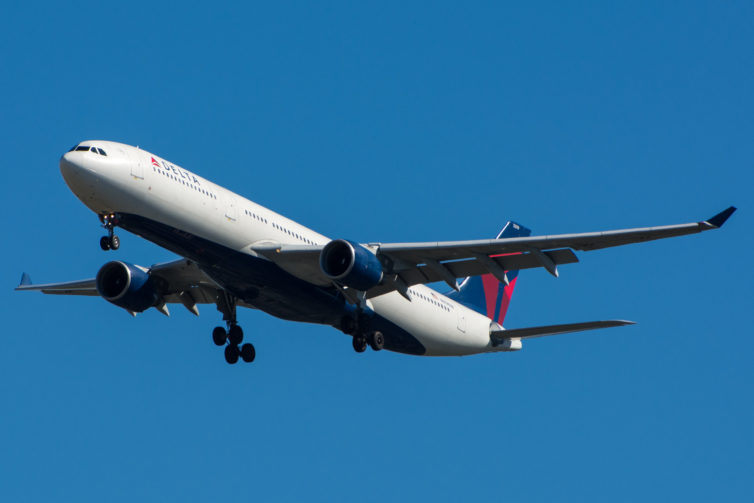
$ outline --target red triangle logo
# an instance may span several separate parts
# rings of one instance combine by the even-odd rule
[[[154,157],[151,157],[151,161],[153,166],[158,167],[160,167],[159,163],[156,161]]]

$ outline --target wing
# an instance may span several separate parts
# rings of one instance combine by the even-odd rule
[[[198,315],[197,304],[209,304],[216,303],[220,289],[194,262],[186,259],[181,259],[167,263],[154,265],[146,271],[160,282],[160,290],[166,303],[178,303],[182,304],[193,313]],[[30,277],[25,272],[16,291],[40,291],[45,294],[66,295],[99,296],[94,278],[69,282],[42,284],[32,284]],[[168,313],[159,308],[163,312]]]
[[[507,283],[505,271],[538,267],[543,267],[556,277],[558,273],[557,265],[579,262],[573,250],[585,251],[698,233],[721,227],[737,208],[731,207],[706,220],[684,224],[584,233],[523,237],[485,240],[418,243],[371,243],[364,246],[377,255],[383,265],[384,275],[381,283],[366,292],[366,297],[371,298],[396,290],[408,297],[406,291],[408,287],[417,284],[443,281],[457,289],[456,279],[464,277],[491,273],[501,281]],[[254,251],[271,260],[295,276],[315,284],[324,286],[334,284],[320,269],[319,259],[323,246],[286,245],[266,242],[252,247]]]
[[[23,272],[21,283],[14,290],[21,291],[40,291],[46,294],[69,295],[98,296],[94,278],[90,279],[59,283],[41,284],[32,284],[29,275]]]

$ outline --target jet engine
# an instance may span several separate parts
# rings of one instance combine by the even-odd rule
[[[324,274],[332,280],[342,285],[361,291],[365,291],[379,284],[383,276],[383,268],[375,254],[357,243],[346,240],[338,239],[330,242],[323,249],[320,256],[320,267]]]
[[[159,303],[161,297],[155,289],[148,273],[129,263],[118,261],[112,261],[101,267],[96,277],[96,288],[99,294],[106,300],[117,306],[133,312],[141,312]]]

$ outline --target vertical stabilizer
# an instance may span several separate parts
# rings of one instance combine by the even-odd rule
[[[518,270],[505,271],[509,281],[508,285],[501,284],[492,274],[467,277],[462,281],[459,292],[452,291],[446,296],[486,316],[502,326],[505,318],[518,277]],[[517,223],[509,221],[500,232],[496,239],[501,239],[531,236],[531,230]],[[493,255],[493,257],[502,255]]]

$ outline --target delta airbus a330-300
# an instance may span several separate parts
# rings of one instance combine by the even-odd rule
[[[71,191],[98,216],[107,233],[99,242],[103,250],[118,250],[120,243],[113,230],[123,228],[183,257],[176,261],[144,267],[116,259],[101,266],[95,278],[72,282],[34,285],[25,272],[17,290],[35,290],[50,294],[99,296],[134,315],[153,307],[168,316],[168,304],[181,304],[198,316],[197,304],[215,304],[227,326],[213,329],[212,340],[223,347],[227,363],[255,360],[254,345],[243,342],[243,332],[237,321],[237,306],[254,308],[286,320],[330,325],[350,335],[355,352],[384,349],[413,355],[456,356],[522,349],[522,339],[632,324],[623,320],[598,321],[505,330],[503,323],[520,269],[542,267],[557,278],[559,265],[578,262],[573,250],[591,250],[701,232],[721,227],[735,210],[733,206],[706,220],[687,224],[565,235],[531,236],[531,230],[510,220],[495,239],[417,243],[359,243],[345,239],[330,239],[142,149],[110,141],[83,141],[60,158],[60,170]],[[444,296],[425,284],[445,281],[452,291]]]

